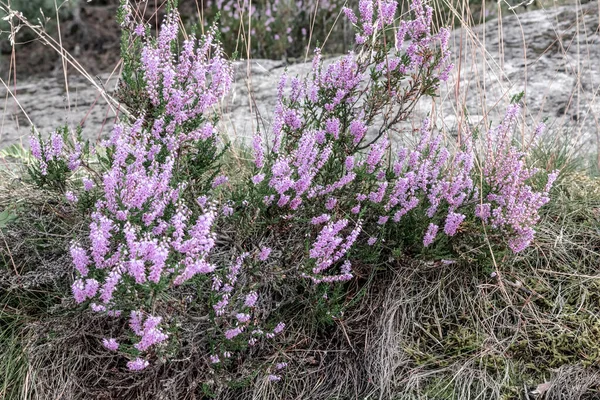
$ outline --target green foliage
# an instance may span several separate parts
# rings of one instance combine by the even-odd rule
[[[0,212],[0,229],[6,228],[9,223],[14,222],[17,218],[17,214],[12,210],[8,208]]]
[[[74,162],[79,164],[87,162],[90,151],[89,141],[83,141],[82,134],[82,127],[78,126],[75,133],[71,132],[67,124],[57,129],[52,135],[48,141],[43,140],[40,133],[37,138],[41,152],[41,158],[40,162],[33,163],[28,166],[29,175],[34,183],[40,187],[46,187],[63,192],[66,188],[67,180],[71,177],[76,169]],[[60,143],[60,147],[59,154],[55,154],[55,142]]]
[[[349,26],[340,14],[343,5],[351,6],[358,1],[344,1],[336,0],[326,1],[304,0],[299,1],[291,0],[274,1],[260,0],[251,2],[230,0],[205,0],[202,15],[205,29],[218,22],[225,50],[230,55],[234,54],[246,57],[248,50],[253,58],[266,58],[273,59],[290,58],[294,59],[304,57],[312,31],[311,47],[315,45],[317,40],[322,41],[329,36],[324,50],[335,53],[344,53],[351,48],[353,38],[349,32]],[[191,17],[187,24],[193,25],[198,22]],[[252,10],[248,9],[251,3]]]
[[[15,143],[11,145],[4,148],[0,149],[0,158],[8,158],[16,161],[23,164],[28,165],[32,163],[34,159],[30,151],[21,144],[19,143]]]

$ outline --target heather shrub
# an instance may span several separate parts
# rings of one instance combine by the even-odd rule
[[[411,8],[415,18],[395,25],[396,1],[361,1],[357,13],[349,9],[343,11],[356,28],[356,52],[325,66],[317,48],[311,75],[304,79],[283,77],[279,86],[272,133],[265,151],[263,134],[257,133],[253,140],[255,172],[251,179],[256,191],[255,202],[262,202],[262,212],[271,217],[309,221],[314,227],[305,276],[315,283],[351,280],[351,253],[362,254],[360,246],[374,246],[412,254],[421,253],[441,236],[452,237],[468,224],[472,233],[480,235],[479,223],[487,224],[507,239],[508,246],[516,253],[522,250],[532,241],[539,208],[549,201],[548,192],[557,173],[550,176],[544,189],[538,193],[528,183],[539,171],[527,166],[526,154],[512,144],[511,129],[519,112],[518,104],[511,106],[503,123],[486,133],[483,138],[487,152],[480,155],[472,134],[468,134],[461,143],[444,143],[441,135],[435,132],[430,120],[423,121],[415,146],[391,145],[400,123],[410,117],[411,109],[421,96],[434,94],[440,83],[446,80],[452,65],[448,63],[448,30],[442,28],[436,35],[431,32],[433,10],[418,1],[413,1]],[[443,246],[436,253],[453,256],[451,247]],[[484,167],[481,172],[474,167],[477,160]]]
[[[131,370],[142,370],[149,365],[148,358],[165,357],[174,350],[167,343],[175,328],[175,316],[163,313],[169,306],[163,295],[184,284],[193,284],[198,287],[199,299],[213,323],[215,331],[211,354],[206,355],[207,360],[216,365],[223,358],[231,358],[231,351],[240,347],[240,336],[248,347],[261,339],[274,337],[283,330],[283,323],[264,331],[252,317],[259,296],[238,283],[238,276],[249,254],[242,252],[228,268],[217,268],[210,258],[216,239],[213,229],[216,220],[227,214],[225,210],[217,211],[211,193],[228,180],[219,174],[220,139],[215,128],[212,108],[229,89],[232,82],[232,70],[211,30],[198,41],[194,36],[187,39],[178,51],[178,13],[169,13],[157,39],[146,37],[145,27],[133,21],[129,8],[125,4],[120,15],[127,37],[140,51],[139,55],[127,59],[123,85],[134,88],[143,99],[144,108],[137,110],[132,124],[122,123],[116,125],[99,156],[101,172],[83,177],[84,191],[98,190],[98,198],[91,211],[89,236],[72,244],[70,252],[78,275],[71,288],[77,304],[85,303],[91,310],[120,320],[127,319],[130,333],[124,342],[112,337],[103,338],[102,343],[108,351],[119,351],[130,359],[126,366]],[[80,167],[81,146],[77,141],[74,145],[75,151],[69,155],[64,152],[63,136],[55,132],[47,144],[32,138],[34,156],[38,159],[37,176],[52,178],[64,185],[69,173]],[[67,200],[78,202],[77,196],[67,191]]]
[[[389,261],[408,255],[451,265],[461,256],[454,243],[487,240],[491,251],[521,252],[533,241],[540,208],[549,201],[549,192],[557,173],[546,174],[528,164],[526,150],[513,143],[511,132],[521,108],[511,104],[501,124],[478,136],[468,131],[459,144],[444,139],[429,118],[422,121],[414,144],[397,141],[400,124],[412,117],[412,110],[422,96],[433,96],[451,71],[448,29],[432,30],[432,9],[418,0],[411,4],[411,20],[397,20],[397,2],[361,0],[356,11],[345,7],[344,14],[355,30],[355,50],[331,63],[323,62],[320,49],[316,49],[309,77],[283,77],[277,89],[278,101],[273,113],[272,132],[256,132],[251,143],[252,161],[230,178],[225,167],[228,146],[218,128],[215,106],[231,87],[234,74],[213,26],[197,39],[193,34],[180,42],[178,13],[170,8],[156,40],[124,0],[119,16],[123,32],[124,69],[120,93],[131,119],[117,124],[98,152],[98,167],[80,161],[83,147],[77,140],[65,151],[66,130],[53,134],[48,142],[32,138],[32,151],[38,162],[33,175],[41,185],[56,182],[57,189],[65,191],[67,181],[82,190],[64,193],[69,201],[80,204],[86,192],[94,192],[89,203],[89,235],[75,239],[69,251],[77,274],[71,289],[76,303],[127,327],[127,333],[102,338],[103,347],[126,357],[129,370],[143,370],[152,362],[176,357],[179,351],[178,320],[191,309],[209,324],[201,351],[205,365],[235,369],[236,361],[282,333],[288,321],[280,319],[300,309],[303,319],[333,321],[345,306],[346,283],[356,276],[354,265],[362,264],[363,272],[372,276]],[[285,362],[262,365],[269,381],[280,381]],[[192,301],[177,296],[185,291],[193,292]],[[533,183],[542,175],[543,188]],[[544,126],[538,126],[533,135],[539,136]],[[237,237],[225,241],[226,233]]]
[[[58,129],[49,136],[48,140],[44,141],[39,133],[37,136],[31,136],[30,141],[30,150],[33,157],[37,160],[36,164],[29,166],[29,174],[33,181],[41,187],[47,186],[63,191],[66,189],[67,181],[83,164],[89,163],[90,153],[89,143],[83,141],[81,137],[81,127],[72,133],[67,125]]]

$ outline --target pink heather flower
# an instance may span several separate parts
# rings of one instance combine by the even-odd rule
[[[216,364],[220,362],[220,360],[218,356],[219,355],[210,355],[209,359],[212,364]]]
[[[73,294],[75,299],[77,303],[81,303],[89,298],[93,298],[96,294],[99,287],[99,283],[94,279],[86,279],[85,282],[80,278],[73,283],[72,288]]]
[[[330,219],[330,215],[326,214],[322,214],[322,215],[315,217],[312,218],[311,223],[313,225],[317,225],[322,224],[329,221]]]
[[[129,324],[131,328],[136,335],[141,336],[143,333],[142,323],[142,319],[143,317],[141,312],[139,311],[131,311]]]
[[[380,216],[377,222],[377,224],[382,225],[383,225],[388,221],[389,217],[390,216]]]
[[[276,368],[277,370],[281,370],[287,367],[288,365],[289,364],[285,362],[281,362],[276,364]]]
[[[100,305],[96,303],[91,303],[90,306],[91,310],[95,312],[102,312],[106,311],[106,307],[102,305]]]
[[[268,376],[268,380],[271,382],[279,382],[281,380],[281,376],[271,374],[271,375]]]
[[[368,169],[367,167],[368,172],[372,173],[382,160],[386,150],[388,143],[386,139],[385,139],[380,142],[378,142],[370,146],[369,151],[366,162]]]
[[[332,197],[328,199],[325,205],[325,207],[327,210],[331,210],[335,207],[337,203],[337,199]]]
[[[85,287],[84,289],[86,298],[92,298],[97,294],[99,287],[99,283],[97,280],[93,279],[86,279],[85,282]]]
[[[146,93],[159,114],[151,126],[146,126],[144,117],[139,118],[129,126],[116,125],[106,145],[112,152],[111,163],[99,181],[99,198],[91,215],[88,252],[78,245],[73,245],[70,252],[79,277],[72,286],[74,300],[79,303],[89,299],[97,300],[90,306],[94,311],[105,312],[110,316],[118,316],[122,311],[114,309],[115,304],[127,304],[132,301],[145,302],[148,292],[142,289],[150,282],[180,284],[197,274],[212,272],[216,268],[206,260],[216,241],[211,227],[218,215],[216,208],[204,196],[197,200],[206,213],[198,216],[187,205],[183,195],[188,183],[180,180],[176,156],[194,148],[199,140],[217,140],[215,126],[202,122],[232,86],[233,71],[216,42],[212,30],[199,41],[192,37],[180,46],[174,46],[178,38],[178,17],[175,11],[167,17],[156,41],[148,40],[143,43],[141,62]],[[139,339],[134,348],[143,352],[169,338],[160,325],[160,317],[144,315],[141,311],[132,311],[128,325]],[[74,142],[72,154],[65,154],[72,147],[65,145],[60,134],[55,132],[46,145],[32,140],[32,152],[44,157],[44,162],[63,161],[72,169],[79,167],[82,148],[80,144]],[[149,362],[139,358],[128,363],[130,370],[142,370]],[[93,181],[85,177],[82,181],[85,191],[92,190]],[[101,282],[84,278],[92,273],[103,277]],[[214,182],[215,186],[225,183],[227,178],[219,175]],[[116,341],[105,339],[105,347],[115,347]],[[141,36],[143,26],[131,27]],[[199,128],[187,129],[200,123]]]
[[[145,35],[145,27],[143,24],[139,24],[135,27],[134,32],[134,34],[140,37],[144,37]]]
[[[424,247],[428,247],[434,240],[437,235],[438,230],[438,226],[432,223],[430,223],[428,227],[427,231],[424,237],[423,242]]]
[[[274,335],[275,334],[278,334],[282,332],[284,329],[285,328],[285,324],[283,322],[279,322],[273,330]]]
[[[65,198],[70,202],[74,203],[78,201],[78,199],[76,195],[71,191],[67,191],[66,193],[65,191]]]
[[[112,270],[110,273],[100,291],[101,293],[100,298],[105,304],[109,303],[112,299],[113,293],[121,279],[121,275],[118,271]]]
[[[149,365],[148,361],[138,357],[134,360],[133,361],[129,361],[127,364],[128,369],[132,371],[140,371],[144,369]]]
[[[225,334],[226,339],[231,340],[237,336],[242,333],[243,329],[244,328],[238,327],[234,328],[233,328],[226,331]]]
[[[85,191],[89,191],[94,187],[94,183],[91,179],[83,177],[82,181],[84,188]]]
[[[158,317],[148,316],[144,322],[140,332],[140,327],[135,327],[139,330],[135,333],[141,336],[141,340],[133,346],[141,351],[145,351],[150,347],[156,344],[160,343],[164,341],[168,338],[168,335],[164,334],[158,326],[161,322],[162,318]]]
[[[252,142],[254,158],[255,158],[255,163],[256,167],[260,169],[264,166],[264,152],[262,144],[262,138],[259,132],[257,132],[253,137],[253,142]]]
[[[540,219],[539,209],[549,201],[549,191],[558,173],[554,172],[548,175],[548,183],[542,192],[535,191],[527,182],[540,171],[528,167],[525,159],[526,154],[512,145],[512,136],[510,132],[520,114],[520,105],[511,105],[508,109],[504,119],[499,126],[488,132],[486,155],[487,161],[484,165],[483,172],[486,183],[493,189],[484,199],[486,203],[478,205],[475,210],[475,214],[494,229],[499,229],[508,235],[508,245],[515,254],[525,249],[533,240],[535,232],[534,227]]]
[[[228,298],[224,296],[221,300],[214,305],[213,304],[213,308],[217,316],[220,316],[224,314],[225,310],[225,309],[229,303]]]
[[[208,197],[204,195],[199,197],[198,196],[197,202],[201,207],[205,207],[207,205],[208,201]]]
[[[356,144],[360,143],[360,142],[366,133],[367,132],[367,128],[362,120],[353,120],[350,124],[349,129],[350,133],[353,137],[353,143]]]
[[[249,321],[250,321],[250,315],[248,314],[243,313],[240,313],[236,314],[236,319],[241,323],[245,323]]]
[[[111,317],[120,317],[122,313],[122,311],[120,310],[107,310],[107,315]]]
[[[257,293],[253,291],[246,295],[245,301],[244,305],[251,308],[254,307],[258,299],[258,295]]]
[[[372,246],[377,242],[377,238],[375,237],[370,237],[368,240],[368,245],[371,246]]]
[[[378,13],[379,11],[381,21],[380,24],[392,24],[396,11],[397,5],[397,1],[379,1],[377,5],[378,5]]]
[[[449,236],[451,236],[455,235],[457,230],[459,226],[465,218],[465,215],[454,213],[449,213],[446,220],[444,228],[444,233]]]
[[[352,24],[356,24],[358,23],[358,19],[355,14],[351,9],[347,7],[343,7],[342,11],[343,11],[345,15]]]
[[[327,133],[331,135],[336,139],[340,138],[339,137],[340,129],[340,122],[338,118],[333,117],[326,120],[325,124]]]
[[[264,180],[265,176],[265,174],[258,174],[252,177],[252,182],[256,185],[257,185]]]
[[[51,135],[51,147],[47,153],[46,157],[46,161],[51,161],[52,159],[60,157],[64,144],[63,139],[61,135],[55,132]]]
[[[223,175],[220,175],[214,178],[212,185],[212,188],[215,188],[227,182],[228,182],[229,178],[227,176]]]
[[[478,204],[475,208],[475,215],[487,223],[487,220],[490,218],[491,214],[491,205],[487,203],[483,204]]]
[[[270,254],[272,250],[268,247],[262,247],[259,253],[258,257],[260,261],[266,261]]]
[[[222,214],[227,217],[231,216],[233,214],[234,210],[232,207],[225,205],[222,209]]]
[[[85,277],[89,273],[88,267],[90,260],[88,256],[86,251],[78,245],[72,245],[70,251],[73,262],[75,267],[80,274]]]
[[[42,153],[41,146],[40,142],[38,138],[32,135],[30,138],[30,150],[32,154],[36,159],[41,161],[42,159]]]
[[[104,338],[102,341],[103,346],[107,349],[111,351],[116,351],[119,347],[119,345],[117,341],[113,338],[108,338],[110,339]]]
[[[83,280],[79,279],[74,282],[72,286],[72,290],[74,298],[77,303],[81,303],[86,300],[85,284],[84,284]]]
[[[373,16],[373,0],[360,0],[359,3],[359,11],[361,18],[361,23],[366,24],[368,24],[372,22]]]

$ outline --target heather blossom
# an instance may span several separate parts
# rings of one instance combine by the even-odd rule
[[[433,135],[429,120],[423,121],[420,144],[412,149],[402,148],[395,159],[390,159],[391,141],[383,134],[369,139],[368,129],[375,116],[382,113],[383,107],[405,104],[415,92],[428,93],[437,88],[451,67],[448,63],[448,30],[442,29],[437,35],[431,32],[432,10],[417,0],[410,7],[416,19],[392,26],[397,10],[397,2],[387,1],[360,0],[357,13],[346,8],[344,12],[357,31],[357,46],[355,51],[327,65],[322,62],[320,49],[315,50],[311,74],[303,80],[283,75],[278,88],[278,100],[275,110],[271,145],[267,154],[256,135],[253,144],[257,171],[264,179],[253,179],[255,185],[268,191],[263,203],[268,207],[276,206],[288,212],[302,214],[317,204],[317,214],[307,216],[313,225],[327,224],[313,241],[309,256],[315,264],[310,273],[304,273],[315,283],[344,281],[352,278],[350,260],[344,260],[361,233],[363,225],[374,224],[382,229],[390,222],[399,223],[406,214],[421,205],[428,204],[428,217],[436,220],[448,218],[448,231],[453,235],[462,220],[455,218],[456,210],[471,200],[476,193],[471,176],[474,156],[470,141],[453,158],[442,143],[440,135]],[[347,207],[352,215],[365,215],[347,235],[349,220],[333,215]],[[379,47],[374,46],[388,30],[395,31],[396,40]],[[408,113],[400,113],[383,121],[388,128],[406,118]],[[343,200],[347,191],[357,193],[356,202],[348,204]],[[341,273],[330,275],[330,269],[339,261]],[[424,246],[428,246],[434,237],[425,237]],[[382,103],[369,100],[376,98],[384,99]],[[421,71],[429,71],[430,76],[424,76]],[[443,211],[452,216],[438,215]],[[390,85],[394,94],[389,96]],[[404,42],[410,37],[410,45]]]
[[[38,163],[35,172],[37,181],[42,184],[50,183],[54,180],[64,185],[64,182],[69,175],[79,170],[84,156],[84,147],[80,135],[80,130],[75,134],[69,131],[69,128],[66,126],[53,132],[48,140],[44,141],[39,135],[30,137],[30,147],[31,153]],[[68,201],[74,202],[76,198],[74,194],[67,192],[67,197]]]
[[[527,181],[540,172],[537,168],[529,168],[526,163],[526,153],[517,149],[511,142],[510,132],[516,121],[520,112],[520,106],[516,104],[510,106],[507,111],[504,120],[486,136],[486,163],[483,170],[483,174],[487,184],[491,187],[490,192],[483,198],[483,202],[476,207],[475,214],[486,223],[497,229],[509,233],[508,246],[516,253],[525,249],[532,242],[535,232],[534,226],[539,220],[539,209],[550,200],[549,195],[552,186],[558,175],[558,171],[553,171],[548,175],[547,182],[543,190],[539,192],[535,191]],[[543,132],[543,124],[536,127],[534,140]]]
[[[156,117],[150,127],[145,128],[144,117],[136,119],[131,126],[116,124],[110,139],[105,144],[112,155],[112,163],[103,175],[100,185],[102,197],[96,204],[91,216],[89,249],[75,243],[71,250],[74,264],[81,277],[72,285],[75,301],[80,302],[98,297],[101,305],[93,302],[95,310],[115,315],[119,313],[120,296],[142,296],[146,291],[145,287],[156,288],[158,284],[170,287],[182,284],[199,274],[211,274],[216,267],[207,259],[216,242],[212,227],[217,215],[214,205],[206,198],[202,203],[203,213],[194,213],[185,200],[186,182],[177,182],[175,160],[172,154],[183,154],[195,141],[216,141],[214,127],[204,116],[232,86],[232,70],[214,39],[212,30],[200,42],[192,37],[184,43],[178,57],[172,57],[172,45],[177,39],[178,30],[177,13],[170,13],[160,32],[156,42],[146,37],[141,59],[144,71],[147,95],[154,106],[163,108],[164,113]],[[143,309],[131,311],[130,327],[139,340],[133,347],[144,353],[169,339],[161,316],[148,315]],[[40,145],[46,163],[64,153],[60,135],[54,134],[45,155]],[[143,370],[150,363],[141,357],[128,363],[129,370]],[[213,187],[221,185],[229,179],[219,174],[212,183]],[[199,126],[191,131],[185,129],[186,123]],[[83,181],[87,191],[93,186],[87,181]],[[162,150],[170,155],[158,157]]]
[[[128,369],[132,371],[140,371],[148,367],[149,363],[148,361],[138,357],[134,360],[133,361],[129,361],[127,364]]]
[[[119,346],[118,342],[113,338],[104,338],[102,341],[103,346],[107,349],[111,351],[115,351],[118,350]]]
[[[429,245],[433,243],[434,240],[437,235],[438,230],[438,226],[432,223],[430,223],[428,227],[427,231],[423,240],[423,243],[424,247],[428,247]]]
[[[272,250],[271,248],[267,247],[262,247],[260,250],[258,257],[260,261],[265,261],[269,256]]]

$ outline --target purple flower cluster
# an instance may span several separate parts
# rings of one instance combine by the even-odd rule
[[[356,240],[361,232],[362,228],[362,223],[360,220],[353,229],[344,237],[341,232],[348,226],[349,222],[347,219],[342,219],[335,222],[331,222],[322,228],[311,248],[309,252],[310,259],[314,260],[315,264],[310,275],[306,274],[314,283],[347,281],[352,279],[351,264],[347,259],[341,266],[341,273],[337,275],[323,275],[323,272],[327,271],[339,260],[345,256]]]
[[[72,260],[80,276],[72,286],[76,302],[98,298],[92,309],[119,316],[121,305],[138,299],[151,289],[180,285],[199,274],[209,274],[216,269],[207,259],[216,242],[212,227],[217,215],[215,207],[206,198],[200,212],[187,205],[184,193],[188,184],[177,180],[175,156],[183,154],[197,141],[215,141],[215,128],[203,117],[231,87],[232,70],[210,32],[200,43],[192,37],[184,43],[180,54],[174,58],[171,48],[178,36],[178,16],[174,13],[168,16],[156,43],[147,38],[142,53],[142,66],[144,70],[147,93],[153,105],[165,111],[148,125],[144,117],[139,118],[132,126],[116,125],[106,145],[112,155],[110,168],[103,174],[100,186],[102,197],[97,202],[91,218],[88,248],[75,243],[71,249]],[[161,326],[162,317],[149,315],[141,310],[132,310],[129,326],[140,339],[133,347],[144,354],[169,338]],[[131,370],[141,370],[149,364],[145,359],[139,358],[127,364]],[[227,181],[226,176],[218,176],[213,183],[214,188]],[[190,132],[184,128],[188,122],[195,122],[200,126]],[[60,142],[54,138],[53,154],[60,150]],[[107,342],[104,347],[113,348],[115,344]]]
[[[420,132],[420,141],[412,150],[405,147],[399,149],[390,171],[392,178],[388,181],[379,181],[377,191],[369,193],[367,197],[371,203],[383,205],[386,216],[380,217],[379,222],[385,224],[389,215],[396,224],[408,213],[419,206],[426,207],[426,216],[431,219],[438,215],[442,205],[447,212],[444,233],[449,236],[455,235],[459,226],[465,220],[465,215],[455,212],[475,196],[477,192],[471,177],[474,165],[474,154],[470,139],[466,139],[463,145],[464,149],[455,153],[452,157],[450,151],[442,145],[442,135],[432,133],[429,120],[423,122]],[[431,224],[423,241],[426,247],[433,242],[437,233],[437,224],[434,230]]]
[[[103,339],[102,343],[105,348],[111,351],[115,351],[118,350],[119,346],[119,343],[113,338],[108,338]]]
[[[212,281],[212,291],[216,298],[213,309],[215,315],[214,319],[217,326],[223,330],[223,336],[226,341],[225,348],[228,342],[240,337],[244,338],[250,346],[255,345],[260,337],[272,338],[283,331],[284,323],[278,324],[272,332],[264,332],[256,322],[253,314],[257,304],[259,296],[254,290],[244,294],[243,285],[238,285],[239,279],[243,271],[244,263],[250,253],[242,253],[221,276],[214,274]],[[267,247],[262,247],[258,255],[260,261],[265,261],[272,250]],[[209,358],[212,364],[219,363],[221,359],[218,354],[212,354]],[[226,351],[221,354],[224,358],[230,358],[230,352]]]
[[[415,15],[414,21],[402,21],[398,27],[392,26],[397,10],[397,1],[360,0],[358,14],[349,9],[343,10],[357,30],[358,51],[324,66],[319,48],[315,52],[311,73],[306,79],[282,77],[278,89],[278,102],[275,108],[271,146],[266,154],[260,137],[256,136],[253,142],[256,170],[252,183],[270,192],[263,198],[266,206],[275,206],[293,214],[313,209],[315,203],[319,214],[307,216],[313,225],[327,224],[315,240],[309,255],[316,265],[308,275],[316,283],[348,280],[352,277],[349,261],[342,262],[362,230],[363,224],[375,223],[381,229],[391,221],[398,223],[402,216],[428,200],[428,218],[440,218],[435,214],[442,204],[449,206],[446,233],[454,235],[465,216],[455,211],[473,194],[473,184],[470,175],[473,165],[473,155],[470,143],[452,158],[449,151],[441,145],[441,135],[432,137],[429,121],[425,121],[421,133],[421,142],[414,150],[402,149],[395,160],[388,160],[389,142],[384,135],[365,145],[369,125],[385,104],[404,105],[412,92],[424,92],[436,88],[443,70],[449,72],[448,31],[443,29],[436,35],[431,34],[432,10],[417,0],[410,6]],[[341,232],[347,228],[348,220],[335,214],[345,212],[346,207],[354,214],[367,215],[367,220],[359,221],[345,239]],[[384,30],[395,30],[396,43],[375,47]],[[342,272],[337,275],[323,275],[339,261]],[[356,202],[347,203],[347,191],[358,193]],[[378,102],[375,98],[389,98],[388,103]],[[410,38],[411,44],[404,46],[405,37]],[[374,212],[378,213],[373,221],[369,220]],[[397,120],[384,122],[391,126]]]
[[[164,116],[155,120],[152,132],[155,140],[160,141],[172,152],[185,141],[204,140],[214,137],[216,130],[210,122],[190,132],[184,132],[182,126],[187,123],[201,118],[230,90],[233,79],[232,68],[229,62],[225,59],[221,48],[215,40],[215,32],[211,30],[199,41],[193,36],[183,42],[181,53],[175,58],[172,53],[172,47],[177,41],[179,30],[177,12],[167,16],[158,37],[157,43],[147,45],[143,48],[141,60],[145,75],[148,95],[154,107],[165,107]]]
[[[520,113],[520,107],[512,104],[508,109],[504,119],[500,125],[489,132],[486,137],[487,150],[486,161],[483,171],[484,178],[490,187],[490,192],[476,208],[475,214],[486,223],[509,234],[508,244],[512,251],[516,253],[525,249],[532,242],[535,232],[534,227],[540,219],[539,212],[540,208],[550,200],[549,192],[558,174],[557,170],[548,175],[547,183],[542,191],[535,191],[528,182],[533,177],[541,171],[536,168],[528,167],[526,161],[526,153],[516,148],[512,143],[511,131]],[[544,130],[541,124],[535,131],[536,137]]]
[[[48,175],[49,171],[57,170],[74,172],[81,166],[82,148],[82,144],[77,140],[71,141],[67,139],[68,131],[66,128],[62,132],[58,131],[53,132],[48,140],[44,141],[40,138],[32,135],[30,138],[30,150],[32,155],[38,162],[39,170],[42,176]]]
[[[448,61],[450,54],[448,46],[450,31],[446,28],[441,28],[437,34],[432,34],[433,9],[423,4],[422,0],[411,0],[410,8],[414,15],[413,20],[401,20],[397,27],[393,26],[397,9],[397,0],[359,0],[358,17],[354,11],[346,7],[343,10],[347,18],[357,28],[356,39],[356,44],[369,47],[383,31],[392,30],[394,34],[394,40],[393,52],[385,57],[385,61],[376,66],[380,71],[385,70],[384,75],[393,76],[398,73],[405,76],[422,74],[426,71],[430,74],[430,78],[435,78],[441,81],[446,81],[453,66]],[[439,43],[439,49],[434,49],[433,43]]]
[[[163,318],[159,317],[147,316],[144,321],[144,317],[140,311],[132,311],[130,318],[130,327],[135,334],[140,337],[140,341],[133,346],[140,351],[145,351],[153,345],[163,342],[168,338],[167,334],[163,333],[162,329],[158,327]]]

